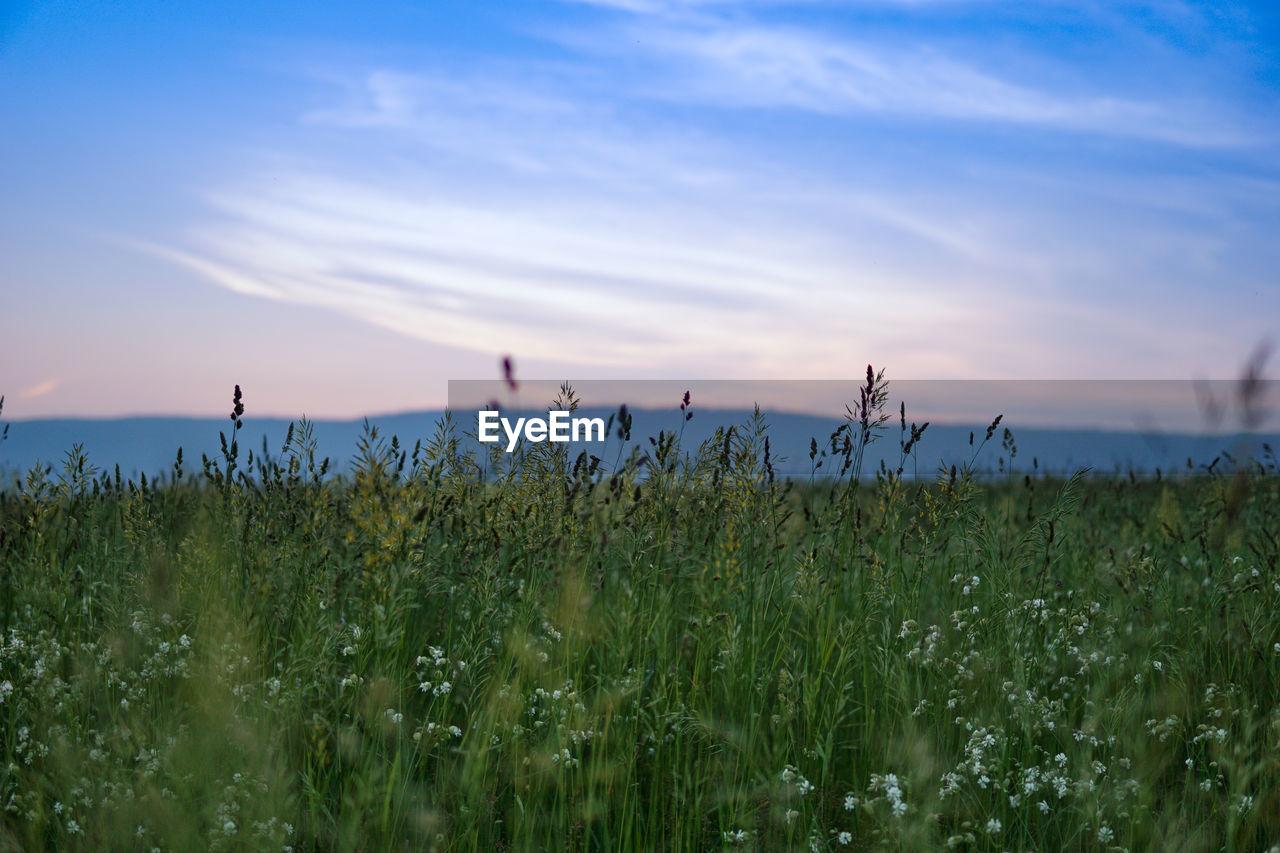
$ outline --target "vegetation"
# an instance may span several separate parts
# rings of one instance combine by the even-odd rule
[[[369,429],[350,476],[326,476],[304,421],[277,459],[240,457],[240,395],[221,459],[148,482],[96,470],[76,448],[58,472],[37,468],[0,494],[3,619],[0,654],[0,849],[275,850],[941,850],[1261,850],[1280,839],[1280,545],[1280,479],[1273,465],[1157,480],[1076,477],[983,480],[954,468],[921,481],[860,471],[861,448],[886,430],[882,376],[872,375],[847,424],[813,453],[840,477],[795,484],[775,477],[763,418],[723,431],[701,448],[683,448],[676,428],[606,462],[540,444],[478,457],[449,424],[411,451]],[[609,430],[629,429],[623,412]]]

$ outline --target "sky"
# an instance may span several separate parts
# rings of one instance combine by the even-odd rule
[[[1269,3],[940,0],[563,0],[499,3],[50,3],[10,1],[0,6],[0,379],[5,418],[222,413],[240,383],[249,415],[345,417],[443,406],[449,379],[493,379],[505,354],[525,377],[593,379],[858,379],[871,362],[895,379],[1172,379],[1233,376],[1280,322],[1280,9]]]

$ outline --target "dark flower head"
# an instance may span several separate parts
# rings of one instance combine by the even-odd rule
[[[514,392],[517,388],[517,384],[514,375],[514,368],[511,356],[503,356],[502,363],[503,377],[510,390]]]

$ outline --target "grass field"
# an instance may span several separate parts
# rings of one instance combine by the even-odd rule
[[[822,447],[842,477],[793,485],[773,477],[763,421],[740,425],[700,448],[681,448],[675,433],[616,463],[572,459],[543,444],[477,461],[444,432],[412,451],[369,434],[351,477],[322,477],[303,425],[276,460],[242,455],[231,423],[223,457],[152,481],[127,481],[70,453],[62,470],[32,472],[0,494],[3,642],[0,646],[0,850],[864,850],[1263,850],[1280,840],[1280,477],[1273,466],[1161,481],[1111,478],[976,478],[964,469],[913,482],[886,472],[857,479],[859,449],[884,419],[873,406]],[[994,436],[983,454],[1005,453]]]

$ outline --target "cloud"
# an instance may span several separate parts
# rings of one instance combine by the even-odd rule
[[[833,116],[1022,126],[1034,129],[1150,141],[1193,148],[1240,148],[1273,144],[1278,137],[1268,101],[1249,108],[1241,102],[1257,89],[1239,77],[1240,57],[1256,53],[1256,16],[1236,7],[1214,9],[1150,0],[1118,6],[1093,0],[1077,3],[1038,0],[1012,16],[988,0],[863,0],[845,4],[822,0],[566,0],[618,11],[592,26],[565,27],[546,35],[577,51],[644,69],[647,78],[631,94],[727,109],[781,109]]]
[[[19,391],[18,396],[21,399],[32,399],[48,395],[57,389],[61,383],[58,378],[50,378]]]
[[[1223,336],[1199,321],[1224,307],[1187,294],[1196,285],[1243,275],[1231,251],[1252,248],[1238,213],[1256,202],[1212,172],[1144,175],[1123,181],[1114,166],[1069,156],[1045,166],[1034,138],[989,156],[969,132],[987,123],[1125,136],[1130,152],[1146,152],[1154,139],[1190,145],[1226,144],[1236,133],[1151,100],[1059,94],[1002,78],[931,47],[862,43],[828,34],[696,14],[678,19],[659,15],[631,30],[642,43],[587,28],[561,43],[578,49],[571,59],[495,59],[463,69],[377,66],[328,74],[329,101],[304,113],[295,144],[257,162],[240,181],[209,189],[206,218],[180,243],[147,247],[225,288],[250,296],[327,309],[412,338],[485,352],[581,364],[599,370],[757,377],[838,377],[867,355],[919,376],[1113,375],[1124,370],[1177,372],[1168,356],[1221,347]],[[758,106],[825,116],[848,151],[834,158],[790,124],[776,139],[749,123]],[[877,136],[867,129],[866,115],[949,120],[959,128],[940,136],[934,122]],[[1122,360],[1112,348],[1079,346],[1088,338],[1131,343]],[[1146,305],[1157,284],[1177,297]]]
[[[532,178],[554,176],[557,181],[585,181],[627,192],[654,185],[708,185],[736,180],[741,176],[718,165],[733,157],[732,149],[714,136],[687,126],[673,126],[661,121],[628,119],[612,91],[600,98],[593,75],[573,67],[537,67],[467,76],[427,70],[412,71],[381,68],[349,75],[340,81],[341,101],[304,114],[304,123],[362,133],[371,145],[382,145],[391,139],[423,146],[457,160],[437,161],[441,167],[468,167],[481,159],[507,173]],[[414,160],[424,159],[420,150]]]
[[[716,369],[745,375],[831,368],[847,354],[849,334],[861,326],[864,343],[904,323],[928,326],[942,313],[965,313],[945,298],[926,301],[903,286],[891,297],[877,276],[849,272],[836,258],[807,256],[802,245],[788,245],[788,235],[761,230],[735,234],[733,227],[684,216],[664,223],[661,211],[629,212],[616,206],[566,205],[556,211],[518,204],[488,206],[440,195],[429,200],[410,187],[390,189],[320,178],[275,176],[267,193],[223,193],[216,202],[224,217],[195,234],[195,250],[154,249],[235,292],[334,310],[415,338],[482,351],[514,351],[527,358],[564,359],[604,367],[716,364]]]
[[[1116,375],[1147,372],[1176,352],[1221,351],[1215,328],[1187,320],[1209,316],[1175,299],[1145,305],[1141,282],[1156,278],[1149,258],[1160,257],[1174,274],[1213,237],[1097,218],[1067,207],[1058,218],[1026,206],[1000,210],[1006,190],[982,194],[860,190],[763,187],[636,204],[625,193],[590,197],[591,183],[569,186],[565,195],[526,194],[517,182],[508,194],[491,196],[433,182],[360,180],[299,171],[263,174],[237,190],[225,189],[210,197],[216,215],[192,233],[185,248],[153,247],[154,251],[233,291],[280,302],[323,308],[417,339],[477,351],[583,365],[587,373],[779,378],[842,377],[853,361],[889,362],[899,376],[1051,376]],[[1125,340],[1129,350],[1118,360],[1113,347],[1080,348],[1080,339]],[[1131,316],[1140,309],[1147,320],[1136,327]],[[1160,283],[1176,292],[1176,277]]]
[[[497,350],[603,366],[716,364],[716,370],[758,375],[837,370],[855,327],[864,346],[908,323],[918,328],[968,313],[959,300],[890,270],[856,269],[849,256],[875,252],[870,239],[838,236],[812,226],[813,204],[844,227],[857,222],[929,242],[937,251],[982,253],[969,226],[947,247],[947,228],[869,195],[821,200],[765,159],[751,157],[704,131],[635,120],[581,95],[575,100],[555,73],[517,82],[497,76],[474,80],[382,68],[343,81],[341,102],[306,113],[305,122],[343,130],[364,142],[368,163],[385,162],[382,152],[413,146],[412,164],[398,175],[337,164],[326,170],[281,158],[249,181],[208,194],[212,215],[185,246],[146,247],[238,293],[333,310],[421,340],[491,352]]]
[[[797,27],[733,22],[703,16],[687,19],[634,22],[624,29],[630,36],[615,43],[639,45],[661,70],[660,83],[645,88],[652,96],[711,104],[721,108],[781,108],[835,116],[871,115],[1004,124],[1141,139],[1197,148],[1237,147],[1259,144],[1264,137],[1222,113],[1218,106],[1194,98],[1144,97],[1112,93],[1105,84],[1092,94],[1056,92],[1036,84],[1008,79],[927,43],[857,41]]]

